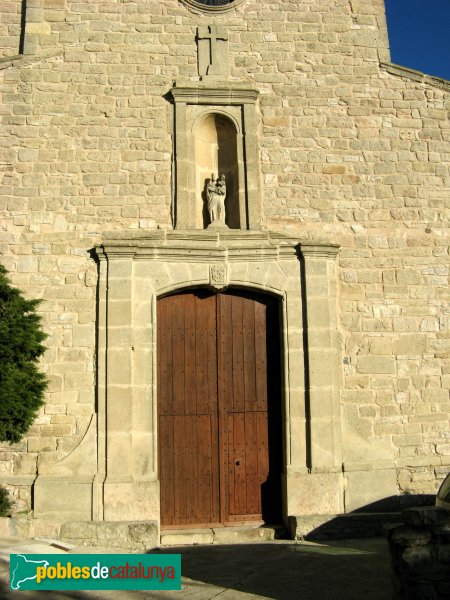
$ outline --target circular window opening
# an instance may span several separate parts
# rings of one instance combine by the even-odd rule
[[[222,6],[230,4],[234,2],[234,0],[195,0],[199,3],[203,5],[212,6]]]
[[[199,9],[205,12],[225,12],[231,10],[246,1],[244,0],[182,0],[180,1],[189,7]]]

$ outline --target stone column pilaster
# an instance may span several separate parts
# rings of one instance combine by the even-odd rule
[[[300,249],[303,285],[305,342],[306,351],[307,407],[307,416],[310,441],[308,466],[311,470],[340,468],[342,463],[341,430],[339,398],[339,351],[337,323],[335,260],[338,250],[337,246],[302,245]]]

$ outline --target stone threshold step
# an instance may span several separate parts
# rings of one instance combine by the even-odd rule
[[[234,544],[263,541],[272,541],[278,539],[285,539],[287,536],[287,529],[282,525],[276,525],[272,526],[244,526],[190,529],[170,530],[161,531],[160,542],[161,546],[174,546],[204,544]]]

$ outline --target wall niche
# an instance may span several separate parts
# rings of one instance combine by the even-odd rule
[[[260,178],[257,128],[258,124],[256,107],[258,91],[244,87],[234,87],[216,82],[214,87],[200,84],[173,87],[171,91],[175,109],[174,162],[174,180],[173,217],[175,229],[188,229],[225,228],[241,230],[259,230],[261,226],[261,213]],[[226,190],[225,201],[225,217],[223,223],[214,220],[211,211],[211,192],[214,188],[214,175]]]
[[[218,113],[210,113],[201,117],[195,122],[193,130],[194,144],[195,175],[196,187],[195,191],[196,213],[196,229],[207,228],[211,223],[211,218],[208,209],[208,184],[216,177],[225,176],[226,186],[225,209],[225,225],[231,229],[239,229],[241,220],[239,208],[239,180],[237,146],[237,132],[235,124],[227,117]]]

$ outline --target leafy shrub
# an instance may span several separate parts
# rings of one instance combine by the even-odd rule
[[[10,516],[9,515],[12,507],[8,492],[6,489],[1,486],[0,487],[0,517]]]
[[[40,328],[41,317],[35,312],[41,300],[26,300],[18,289],[13,287],[6,276],[6,269],[0,265],[0,428],[0,441],[17,443],[28,430],[44,400],[44,391],[47,384],[45,376],[38,369],[38,360],[45,350],[42,344],[47,335]]]

